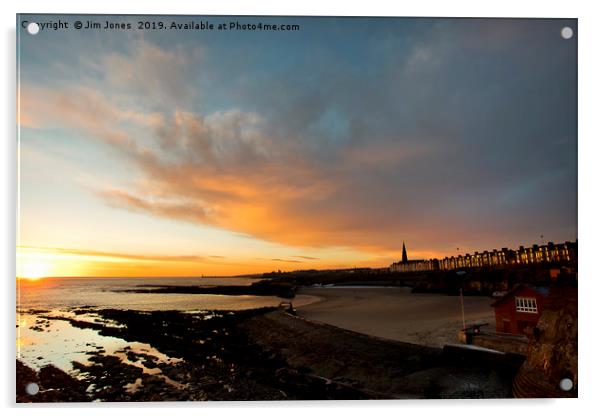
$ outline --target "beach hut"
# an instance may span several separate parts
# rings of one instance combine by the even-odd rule
[[[496,332],[506,334],[525,335],[528,330],[536,325],[543,310],[546,306],[546,302],[549,295],[549,287],[540,287],[523,284],[519,284],[503,296],[492,303],[495,311],[496,325]]]

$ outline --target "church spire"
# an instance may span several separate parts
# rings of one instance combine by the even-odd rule
[[[407,253],[405,245],[405,242],[403,242],[402,257],[402,263],[407,263],[408,261]]]

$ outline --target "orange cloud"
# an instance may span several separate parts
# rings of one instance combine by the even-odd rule
[[[206,261],[205,256],[191,255],[179,255],[175,256],[169,255],[154,255],[134,254],[102,251],[65,248],[35,247],[29,246],[18,246],[17,249],[21,252],[28,252],[45,253],[53,255],[70,255],[94,257],[114,259],[149,261],[172,261],[176,262],[183,261]],[[216,256],[208,256],[212,258]]]
[[[277,140],[265,134],[260,115],[235,110],[204,115],[177,110],[170,116],[131,110],[126,111],[95,90],[75,87],[66,91],[57,91],[45,88],[24,88],[22,92],[22,120],[30,126],[52,126],[76,129],[85,134],[91,134],[116,148],[142,171],[145,175],[129,189],[100,189],[97,193],[112,206],[183,220],[207,224],[271,241],[296,246],[325,247],[329,246],[354,247],[370,251],[392,250],[398,248],[400,236],[391,231],[391,223],[366,209],[371,201],[364,201],[358,205],[354,198],[356,191],[353,175],[359,170],[390,167],[423,152],[398,145],[381,148],[343,148],[328,165],[314,160],[297,143]],[[130,124],[144,133],[137,139],[125,131]]]

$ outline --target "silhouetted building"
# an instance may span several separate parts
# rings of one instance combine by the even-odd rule
[[[398,262],[392,264],[389,268],[390,271],[397,272],[427,271],[439,269],[439,262],[437,259],[425,260],[408,260],[407,252],[406,247],[404,241],[402,249],[402,259]]]

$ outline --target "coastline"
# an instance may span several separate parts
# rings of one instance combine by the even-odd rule
[[[527,371],[522,366],[526,356],[472,346],[458,345],[457,334],[461,325],[458,296],[412,293],[410,288],[386,287],[329,286],[301,288],[293,304],[298,314],[287,313],[284,307],[264,307],[242,310],[130,310],[87,307],[22,311],[24,320],[16,322],[21,341],[41,346],[17,357],[17,402],[82,401],[253,400],[473,398],[534,397],[569,397],[553,384],[546,384],[547,371],[569,371],[563,368],[539,369],[548,361],[538,351],[546,351],[561,340],[560,353],[576,357],[576,334],[547,331],[546,338],[529,345]],[[562,286],[555,292],[558,299],[544,317],[548,322],[566,321],[569,329],[576,320],[576,289]],[[467,325],[487,319],[492,310],[489,297],[469,296],[464,299]],[[36,382],[41,389],[37,396],[25,395],[25,385]],[[574,292],[571,310],[562,310],[568,289]],[[576,363],[565,358],[562,362]]]
[[[112,349],[103,344],[91,343],[86,360],[73,362],[73,370],[61,369],[52,364],[35,369],[17,360],[17,401],[139,401],[192,400],[270,400],[341,399],[509,397],[512,377],[517,368],[507,371],[504,363],[479,363],[449,355],[444,349],[399,342],[362,334],[288,314],[278,308],[265,308],[234,312],[212,311],[204,312],[104,310],[80,308],[72,310],[69,317],[38,313],[36,323],[38,330],[52,332],[55,323],[68,324],[76,331],[94,331],[107,339],[126,341]],[[37,396],[25,395],[25,386],[32,381],[42,388]]]

